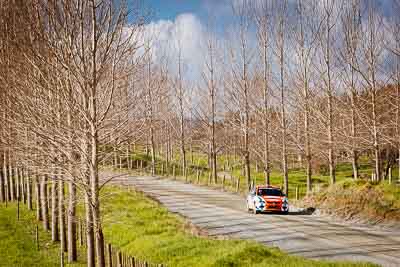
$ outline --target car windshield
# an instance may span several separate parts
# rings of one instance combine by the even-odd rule
[[[258,190],[257,194],[261,196],[283,196],[283,194],[281,190],[280,189],[270,188],[261,188],[263,189],[258,189]]]

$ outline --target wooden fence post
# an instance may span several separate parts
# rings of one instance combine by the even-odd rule
[[[199,184],[200,177],[200,173],[199,168],[197,168],[196,177],[196,183]]]
[[[295,191],[295,196],[296,200],[299,200],[299,188],[300,187],[296,186]]]
[[[83,238],[83,229],[82,220],[80,219],[78,220],[79,224],[79,230],[80,246],[82,247],[84,245]]]
[[[62,248],[60,251],[60,266],[63,267],[64,267],[64,252]]]
[[[183,168],[185,180],[186,184],[188,181],[187,169],[186,167],[184,170]]]
[[[110,243],[109,243],[107,247],[108,251],[108,259],[109,267],[112,267],[113,263],[112,262],[112,247]]]
[[[122,267],[122,255],[120,251],[118,251],[117,256],[117,267]]]
[[[392,184],[392,170],[390,167],[388,170],[388,174],[389,184]]]
[[[39,241],[39,231],[38,226],[36,223],[36,228],[35,237],[37,246],[37,250],[40,250]]]
[[[17,196],[17,219],[19,222],[20,218],[20,196]]]

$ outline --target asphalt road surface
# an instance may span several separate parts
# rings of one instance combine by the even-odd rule
[[[289,215],[271,214],[250,214],[246,211],[245,200],[242,196],[230,193],[176,181],[154,177],[130,176],[126,175],[116,178],[112,182],[126,185],[130,185],[157,199],[171,211],[183,215],[196,225],[202,228],[212,236],[223,236],[244,239],[252,239],[268,246],[276,246],[291,254],[316,259],[367,261],[379,264],[383,266],[400,266],[400,231],[362,225],[353,225],[348,223],[334,222],[328,217],[316,215],[306,215],[298,211],[291,211]]]

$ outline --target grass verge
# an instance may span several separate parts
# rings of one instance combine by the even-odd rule
[[[380,223],[395,223],[400,221],[400,187],[383,182],[378,184],[363,180],[359,180],[345,179],[333,185],[323,189],[310,197],[303,200],[303,205],[316,207],[327,213],[333,214],[346,219],[356,219],[373,224]]]
[[[0,207],[0,266],[9,267],[23,267],[27,266],[48,267],[60,266],[60,248],[58,244],[52,243],[50,234],[42,230],[42,225],[39,225],[39,251],[35,240],[36,232],[36,222],[34,212],[27,210],[21,203],[20,208],[20,219],[17,220],[17,203],[8,203],[7,207],[2,203]],[[77,267],[86,265],[79,264],[65,264],[65,266]]]

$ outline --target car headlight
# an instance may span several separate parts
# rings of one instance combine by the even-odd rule
[[[256,199],[256,203],[258,204],[265,203],[265,202],[262,198],[258,197]]]
[[[283,204],[288,205],[289,203],[287,198],[286,196],[283,200]]]

